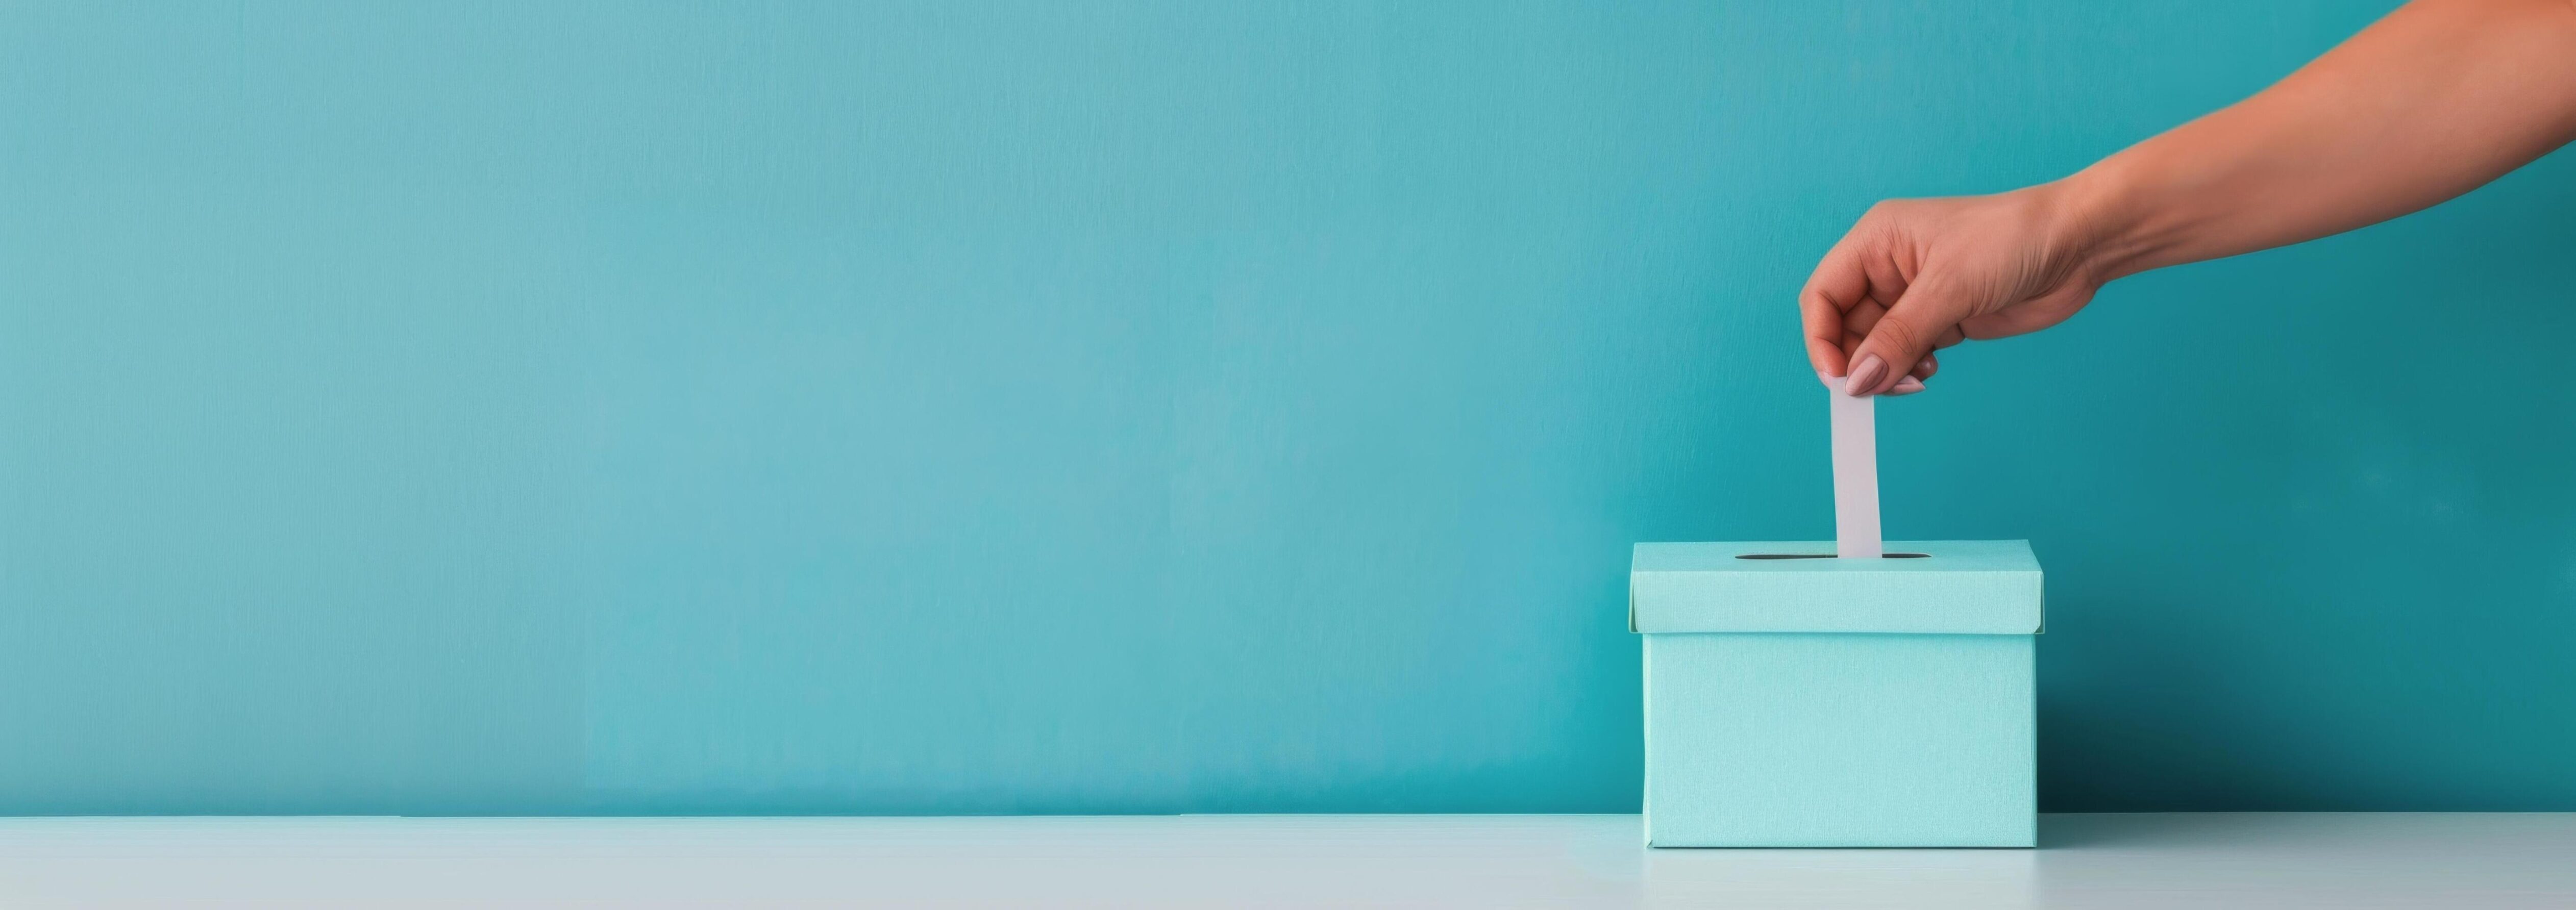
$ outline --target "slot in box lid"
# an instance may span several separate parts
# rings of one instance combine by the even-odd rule
[[[1889,541],[1889,554],[1923,554],[1920,558],[1834,559],[1834,542],[1639,543],[1633,550],[1629,612],[1630,631],[1649,634],[1714,632],[1976,634],[2036,634],[2043,630],[2042,572],[2026,541]]]

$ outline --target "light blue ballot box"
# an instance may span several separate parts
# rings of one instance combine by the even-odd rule
[[[1882,559],[1834,559],[1832,542],[1642,543],[1633,549],[1629,626],[1644,639],[1646,761],[1644,806],[1647,843],[1657,847],[2032,847],[2035,843],[2034,637],[2042,627],[2042,572],[2025,541],[1888,542]]]

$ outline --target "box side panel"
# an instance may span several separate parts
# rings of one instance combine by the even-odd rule
[[[2027,847],[2035,844],[2035,708],[2030,635],[1679,634],[1647,636],[1653,656],[1647,693],[1647,825],[1654,846],[1830,847]]]
[[[1640,635],[1643,651],[1641,661],[1643,672],[1644,714],[1643,725],[1645,754],[1651,756],[1654,751],[1654,706],[1655,701],[1654,672],[1655,641],[1662,636]],[[1655,787],[1655,765],[1650,759],[1644,768],[1643,781],[1646,796],[1641,800],[1641,818],[1647,846],[1655,846],[1654,807],[1651,796]]]

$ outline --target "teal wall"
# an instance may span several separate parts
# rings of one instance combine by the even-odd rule
[[[1813,259],[1874,198],[2001,189],[2054,176],[2264,84],[2368,21],[2388,3],[695,3],[0,3],[0,812],[1001,812],[1633,810],[1640,783],[1638,644],[1621,626],[1626,549],[1633,540],[1819,538],[1830,533],[1823,402],[1797,345],[1791,297]],[[2576,809],[2576,395],[2556,342],[2576,335],[2563,264],[2576,242],[2576,158],[2561,154],[2457,203],[2348,237],[2131,280],[2051,336],[1961,349],[1931,394],[1882,408],[1886,522],[1896,538],[2031,538],[2052,579],[2041,665],[2043,806],[2054,809]]]

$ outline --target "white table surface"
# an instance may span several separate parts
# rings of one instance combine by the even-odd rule
[[[1548,906],[1921,907],[2576,908],[2576,814],[2148,814],[2044,816],[2041,850],[1646,850],[1635,816],[1247,816],[790,819],[0,819],[0,906],[854,906]]]

